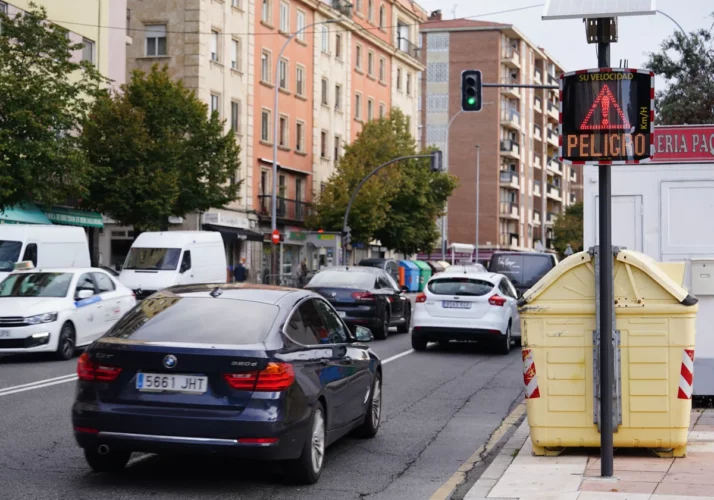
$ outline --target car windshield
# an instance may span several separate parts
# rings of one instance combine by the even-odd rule
[[[450,277],[431,280],[428,284],[428,289],[432,294],[439,295],[462,296],[482,296],[488,294],[494,289],[494,284],[488,281],[463,277]]]
[[[131,248],[126,260],[124,269],[131,270],[176,270],[178,266],[181,253],[181,248]]]
[[[108,332],[105,336],[149,342],[172,342],[223,345],[245,345],[261,343],[266,339],[279,312],[279,308],[275,305],[258,302],[228,299],[219,299],[208,297],[185,297],[159,294],[145,300],[127,314]]]
[[[375,282],[375,275],[369,272],[349,271],[322,271],[313,277],[307,286],[312,287],[327,287],[350,288],[373,289]]]
[[[18,241],[12,241],[2,240],[0,243],[0,271],[9,272],[13,271],[15,263],[19,260],[22,243]]]
[[[0,298],[13,297],[53,297],[57,298],[66,297],[73,277],[72,273],[16,273],[8,276],[0,285]]]

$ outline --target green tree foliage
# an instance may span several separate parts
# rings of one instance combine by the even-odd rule
[[[583,203],[579,202],[567,207],[564,215],[557,218],[554,227],[554,240],[553,245],[562,257],[569,243],[574,252],[582,251],[583,247]]]
[[[383,245],[401,252],[408,253],[431,249],[439,236],[434,220],[443,213],[446,201],[457,184],[454,178],[446,173],[430,173],[429,160],[407,160],[385,167],[362,187],[351,209],[349,221],[353,242],[367,242],[378,238]],[[416,143],[410,133],[405,115],[399,109],[393,109],[388,117],[366,123],[356,142],[345,148],[345,154],[340,160],[335,173],[330,179],[315,205],[315,213],[309,222],[311,227],[334,231],[341,231],[344,215],[350,196],[361,180],[375,168],[397,157],[418,154]]]
[[[47,21],[46,11],[31,4],[30,10],[21,15],[10,17],[0,12],[0,209],[35,201],[44,206],[78,199],[86,193],[92,171],[91,165],[79,145],[79,132],[92,100],[100,91],[101,85],[105,82],[93,64],[71,59],[83,45],[71,43],[65,29]]]
[[[649,54],[648,68],[658,76],[664,77],[668,84],[664,89],[657,92],[656,101],[658,123],[671,125],[688,124],[709,124],[714,122],[714,43],[712,39],[712,27],[708,30],[701,29],[691,33],[687,36],[678,31],[662,43],[661,52]]]
[[[133,226],[140,231],[162,229],[168,225],[168,216],[184,216],[191,212],[224,206],[237,198],[239,183],[234,181],[240,164],[238,156],[240,150],[232,131],[224,133],[224,124],[215,112],[209,117],[207,106],[179,81],[173,81],[166,68],[154,66],[150,73],[134,72],[130,82],[123,86],[120,92],[107,93],[96,101],[84,130],[82,140],[91,160],[98,170],[91,187],[91,196],[83,202],[88,207],[105,213],[123,225]]]

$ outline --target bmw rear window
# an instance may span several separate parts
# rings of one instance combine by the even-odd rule
[[[453,277],[431,280],[428,284],[428,289],[432,294],[439,295],[462,296],[484,296],[491,292],[494,288],[494,284],[488,281],[470,278]]]
[[[230,345],[246,345],[264,342],[271,330],[279,311],[277,306],[260,302],[200,297],[185,297],[164,295],[145,300],[122,318],[105,336],[110,337],[149,342],[167,342]]]

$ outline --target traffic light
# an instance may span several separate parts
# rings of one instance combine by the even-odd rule
[[[482,75],[480,70],[464,70],[462,74],[461,91],[462,89],[462,110],[465,112],[477,112],[482,110]]]
[[[343,247],[348,248],[351,244],[351,229],[348,225],[343,233]]]
[[[430,167],[432,172],[441,172],[443,168],[443,154],[441,150],[437,150],[432,153],[431,161],[431,165]]]

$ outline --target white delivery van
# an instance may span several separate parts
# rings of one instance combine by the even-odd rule
[[[642,165],[612,166],[612,242],[614,246],[624,247],[644,253],[659,262],[685,262],[684,286],[700,300],[696,324],[696,336],[694,394],[700,396],[714,396],[714,163],[689,164],[685,163],[650,163]],[[589,248],[598,243],[598,166],[584,166],[584,248]]]
[[[119,277],[120,282],[134,291],[138,299],[143,299],[155,292],[176,285],[202,283],[226,283],[227,265],[222,237],[218,232],[171,231],[169,232],[147,232],[140,234],[132,245]]]
[[[88,241],[84,229],[80,227],[26,224],[1,224],[0,229],[0,282],[14,269],[14,264],[19,261],[32,261],[36,268],[86,268],[91,266]]]

